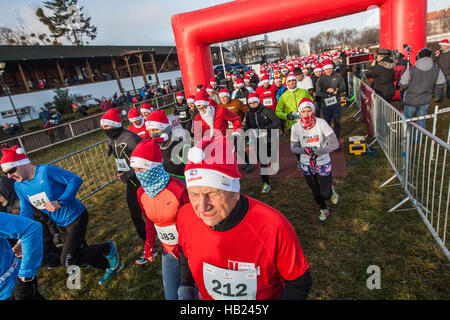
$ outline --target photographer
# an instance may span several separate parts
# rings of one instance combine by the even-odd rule
[[[378,95],[379,95],[388,102],[389,102],[395,94],[395,73],[394,69],[395,65],[391,57],[392,55],[392,51],[387,49],[378,49],[376,53],[376,59],[372,63],[368,71],[366,72],[365,77],[373,79],[372,87]]]
[[[433,62],[437,64],[442,70],[446,79],[447,87],[447,98],[450,98],[450,44],[448,39],[445,39],[439,42],[440,48],[441,49],[436,51],[433,57]],[[435,102],[439,102],[443,101],[444,91],[443,87],[438,94],[438,100]]]

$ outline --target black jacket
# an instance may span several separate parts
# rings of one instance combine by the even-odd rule
[[[123,129],[118,136],[112,139],[111,140],[108,151],[108,156],[113,155],[115,159],[125,159],[126,162],[130,170],[124,171],[120,179],[121,182],[125,183],[129,186],[137,189],[140,187],[140,183],[130,165],[130,160],[131,154],[134,150],[139,142],[143,141],[136,133]]]
[[[321,75],[317,81],[316,86],[316,95],[321,98],[321,103],[322,107],[331,107],[340,105],[340,100],[338,97],[341,93],[345,93],[346,89],[345,80],[339,73],[334,72],[329,76],[325,75]],[[330,88],[337,90],[336,100],[336,104],[326,106],[325,99],[335,96],[335,95],[326,91]]]
[[[183,101],[180,105],[177,101],[175,104],[174,115],[178,116],[179,120],[183,123],[188,121],[191,120],[190,114],[190,110],[186,102],[187,101],[183,99]]]
[[[370,67],[366,74],[366,78],[373,78],[373,82],[372,87],[378,95],[389,101],[395,94],[395,69],[394,71],[395,63],[388,59],[384,59],[379,62],[373,67]]]
[[[249,129],[276,129],[280,127],[280,119],[278,118],[273,110],[260,104],[255,108],[250,108],[246,113],[246,120],[244,130],[245,131]],[[270,134],[270,131],[267,132]]]

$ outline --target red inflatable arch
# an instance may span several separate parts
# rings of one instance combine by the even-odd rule
[[[238,0],[204,9],[175,15],[171,18],[185,91],[190,94],[195,93],[197,84],[207,84],[213,75],[213,69],[210,48],[211,44],[290,28],[361,12],[365,11],[371,6],[378,6],[380,10],[380,47],[385,48],[402,50],[405,43],[411,46],[415,53],[426,45],[426,22],[427,0],[307,0]]]

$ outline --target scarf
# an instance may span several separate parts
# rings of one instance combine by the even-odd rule
[[[303,129],[308,130],[309,130],[315,126],[316,122],[316,118],[314,117],[314,113],[309,117],[301,117],[299,122]]]
[[[152,198],[159,194],[166,186],[168,184],[170,176],[164,169],[162,164],[158,164],[158,165],[151,169],[135,173],[140,182],[145,192]]]

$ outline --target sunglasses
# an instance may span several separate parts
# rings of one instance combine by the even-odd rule
[[[8,174],[13,174],[17,171],[17,167],[15,167],[5,172],[8,176]]]

